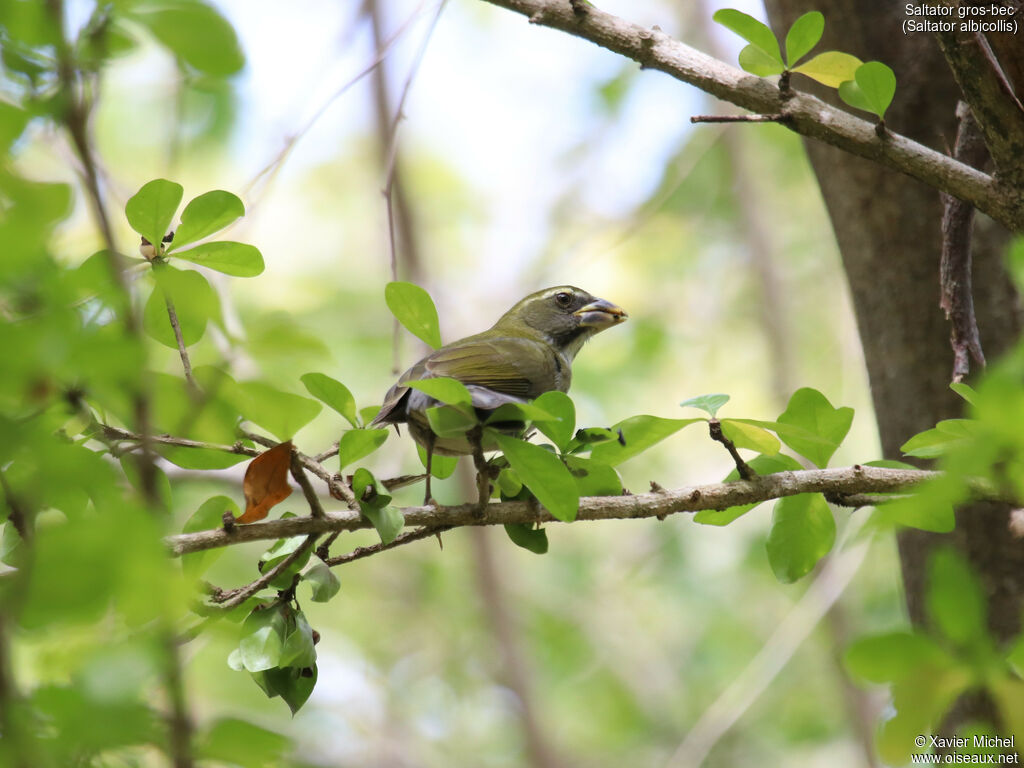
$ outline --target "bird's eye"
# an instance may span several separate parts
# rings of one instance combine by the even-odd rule
[[[568,307],[572,300],[572,295],[566,292],[560,292],[555,295],[555,299],[558,305],[562,307]]]

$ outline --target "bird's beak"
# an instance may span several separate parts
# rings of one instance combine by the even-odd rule
[[[597,299],[572,313],[580,319],[580,326],[595,328],[600,331],[625,321],[628,316],[623,309],[603,299]]]

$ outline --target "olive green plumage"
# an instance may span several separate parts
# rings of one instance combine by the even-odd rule
[[[448,344],[423,358],[403,374],[386,395],[373,425],[407,423],[414,438],[430,452],[452,455],[473,453],[473,448],[466,438],[436,438],[427,423],[426,410],[439,403],[424,393],[405,386],[410,381],[439,377],[451,377],[463,383],[470,392],[474,406],[481,417],[505,403],[523,403],[551,390],[568,391],[571,379],[571,364],[582,345],[593,335],[626,319],[626,313],[617,306],[573,286],[558,286],[533,293],[516,304],[487,331]]]

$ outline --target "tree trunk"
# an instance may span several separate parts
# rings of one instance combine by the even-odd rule
[[[962,402],[948,388],[953,361],[949,326],[939,306],[939,266],[942,208],[938,192],[872,163],[816,142],[805,142],[832,222],[853,298],[883,450],[886,458],[901,458],[899,446],[912,435],[961,412]],[[844,50],[866,60],[881,60],[893,68],[898,82],[896,97],[885,119],[894,130],[942,152],[953,146],[956,134],[956,106],[960,93],[936,42],[928,33],[903,35],[904,5],[888,3],[861,3],[850,0],[766,0],[773,27],[782,34],[799,14],[816,8],[825,14],[826,33],[818,50]],[[924,624],[925,567],[929,553],[939,544],[950,541],[966,555],[987,590],[990,628],[1003,641],[1018,633],[1024,596],[1024,547],[1007,534],[1008,508],[989,504],[959,510],[956,531],[947,537],[906,529],[898,537],[908,611],[915,626]],[[1002,262],[1009,234],[979,213],[974,235],[974,291],[982,342],[990,362],[1016,342],[1021,328],[1017,297]],[[834,101],[834,97],[796,75],[793,85]],[[985,716],[982,706],[967,714]]]

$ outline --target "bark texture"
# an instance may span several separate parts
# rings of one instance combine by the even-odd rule
[[[805,143],[836,233],[855,308],[885,457],[900,458],[899,447],[911,435],[961,413],[961,400],[948,389],[952,360],[949,326],[940,307],[939,268],[942,208],[938,193],[918,182],[817,142]],[[825,13],[826,33],[819,50],[839,49],[867,60],[882,60],[894,69],[898,84],[896,97],[885,119],[894,130],[942,152],[953,146],[956,134],[956,104],[961,95],[935,40],[926,33],[903,35],[904,5],[835,0],[766,0],[775,31],[785,30],[798,15],[814,8]],[[1005,640],[1019,632],[1021,609],[1024,602],[1024,546],[1007,534],[1009,511],[1004,505],[984,504],[960,512],[956,532],[945,537],[907,529],[898,537],[909,615],[915,624],[924,624],[923,596],[927,557],[934,547],[949,541],[965,553],[988,589],[990,626],[997,637]],[[1018,300],[1001,261],[1009,234],[986,217],[979,216],[974,237],[974,291],[982,344],[989,359],[994,361],[1017,340],[1021,329]],[[813,90],[809,81],[795,76],[794,88]]]

